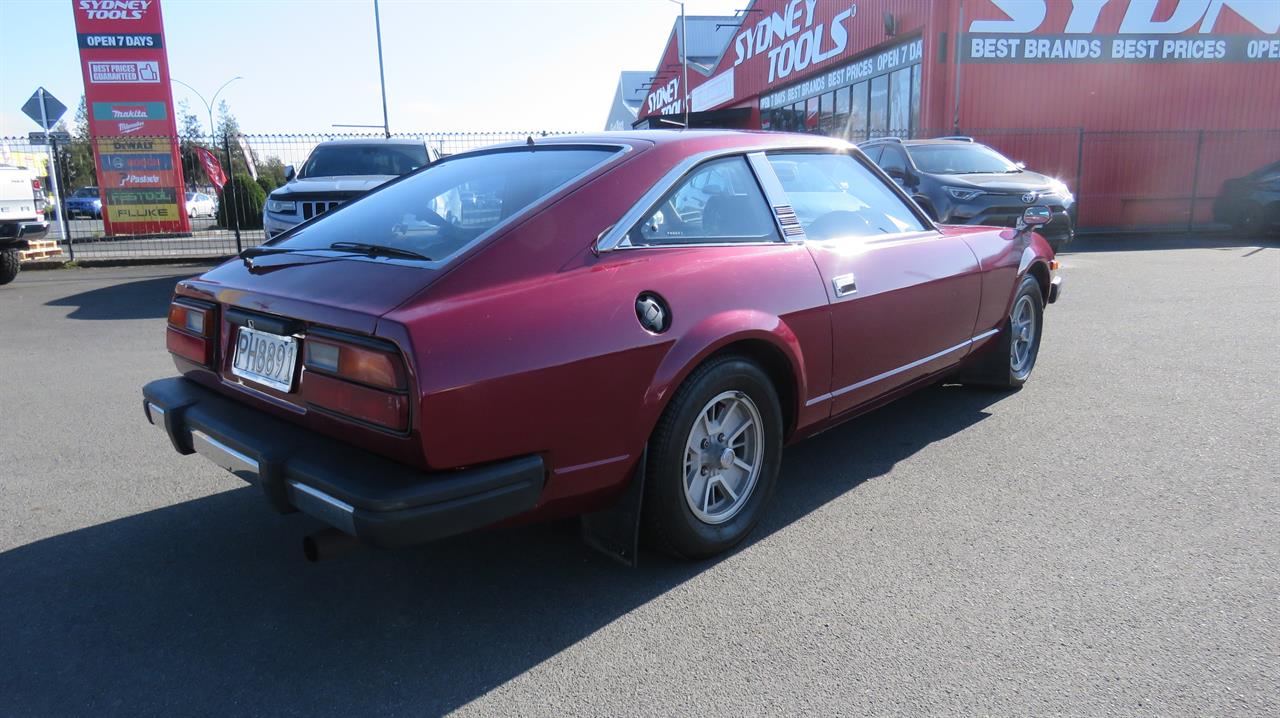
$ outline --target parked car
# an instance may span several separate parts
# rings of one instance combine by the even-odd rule
[[[1047,207],[1032,207],[1021,230],[938,226],[852,144],[818,136],[720,131],[655,131],[546,139],[455,155],[370,193],[177,287],[169,312],[166,344],[181,375],[145,385],[144,412],[182,454],[198,453],[261,487],[265,500],[281,511],[301,510],[334,527],[305,540],[311,558],[352,536],[377,547],[403,546],[490,525],[598,512],[632,501],[635,511],[614,511],[620,536],[635,536],[634,515],[651,545],[682,557],[710,557],[739,543],[762,518],[777,480],[782,447],[944,377],[1014,389],[1029,379],[1040,348],[1043,309],[1060,295],[1052,249],[1032,228],[1051,219]],[[502,208],[481,225],[439,215],[436,200],[480,189]],[[692,186],[709,195],[697,214],[675,207]]]
[[[1214,213],[1215,221],[1228,223],[1248,236],[1280,232],[1280,160],[1262,167],[1245,176],[1225,181],[1214,203]]]
[[[186,192],[185,197],[185,202],[187,211],[189,218],[195,218],[200,216],[211,217],[215,216],[217,212],[217,201],[214,197],[204,193],[198,192]]]
[[[96,219],[102,219],[102,203],[98,186],[86,186],[77,189],[66,199],[65,203],[68,219],[74,219],[80,217],[86,217]]]
[[[360,139],[324,142],[315,147],[300,170],[295,173],[292,165],[286,167],[287,184],[270,193],[264,208],[263,225],[269,238],[280,234],[298,224],[324,213],[389,181],[426,165],[439,157],[438,153],[420,140],[402,139]]]
[[[859,145],[890,177],[912,195],[916,202],[939,223],[1013,227],[1027,206],[1047,205],[1053,213],[1054,221],[1042,231],[1055,252],[1073,239],[1076,219],[1075,197],[1062,181],[1027,169],[991,148],[964,136],[924,140],[874,139]]]
[[[0,285],[7,284],[15,279],[20,270],[20,251],[28,248],[28,240],[40,239],[47,235],[48,223],[44,220],[42,211],[43,193],[40,182],[33,171],[23,167],[0,163]]]

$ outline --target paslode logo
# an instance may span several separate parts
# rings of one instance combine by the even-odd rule
[[[130,173],[123,176],[120,182],[121,187],[138,184],[160,184],[160,177],[157,175],[139,175]]]
[[[143,18],[152,5],[152,0],[78,0],[78,9],[90,20],[139,20]]]

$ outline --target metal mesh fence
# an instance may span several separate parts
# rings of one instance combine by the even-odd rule
[[[103,214],[102,196],[109,188],[100,186],[94,162],[95,140],[75,140],[52,147],[31,143],[28,138],[0,138],[0,162],[35,169],[47,190],[48,239],[57,242],[62,254],[43,257],[50,260],[112,260],[146,258],[197,259],[228,257],[265,241],[261,201],[271,190],[286,183],[286,167],[301,168],[317,145],[331,140],[380,140],[382,135],[354,134],[266,134],[223,137],[187,136],[177,138],[188,197],[189,232],[109,233]],[[506,142],[564,134],[542,131],[478,133],[403,133],[393,135],[393,139],[419,140],[441,157]],[[214,154],[228,179],[221,189],[213,184],[200,164],[197,147]],[[56,154],[59,172],[61,207],[56,207],[49,178],[49,163]],[[163,138],[147,138],[167,148],[176,138]]]
[[[1231,219],[1214,208],[1226,182],[1280,160],[1280,130],[1095,132],[1064,128],[1056,129],[982,129],[911,133],[917,136],[966,135],[991,146],[1032,169],[1064,180],[1077,195],[1080,228],[1151,228],[1192,229]],[[318,143],[340,139],[375,139],[381,135],[323,134],[270,134],[223,137],[177,137],[188,191],[209,197],[210,203],[194,202],[189,232],[138,235],[108,234],[98,208],[78,196],[98,187],[90,140],[79,140],[57,148],[65,221],[50,212],[50,236],[63,251],[56,259],[103,260],[156,257],[199,259],[225,257],[266,240],[260,207],[248,194],[262,196],[285,182],[286,166],[301,168]],[[420,140],[444,156],[494,144],[564,133],[514,132],[396,134],[396,138]],[[28,138],[0,138],[0,162],[33,168],[47,180],[50,148],[29,143]],[[231,179],[221,190],[211,185],[196,156],[195,148],[205,148],[217,156]]]

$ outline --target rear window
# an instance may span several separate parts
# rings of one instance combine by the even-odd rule
[[[460,156],[438,163],[410,177],[385,186],[307,224],[300,226],[277,246],[298,249],[327,249],[335,242],[360,242],[411,251],[437,261],[448,259],[500,223],[556,191],[566,183],[607,160],[617,149],[567,146],[531,148]]]
[[[399,176],[410,172],[429,163],[425,146],[384,144],[386,145],[333,145],[316,147],[299,173],[302,178],[315,177],[378,175]]]

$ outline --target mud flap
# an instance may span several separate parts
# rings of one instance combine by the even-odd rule
[[[640,517],[643,502],[647,457],[647,446],[639,458],[635,474],[627,489],[613,506],[603,511],[583,515],[580,520],[582,538],[587,545],[618,562],[634,568],[638,561]]]

